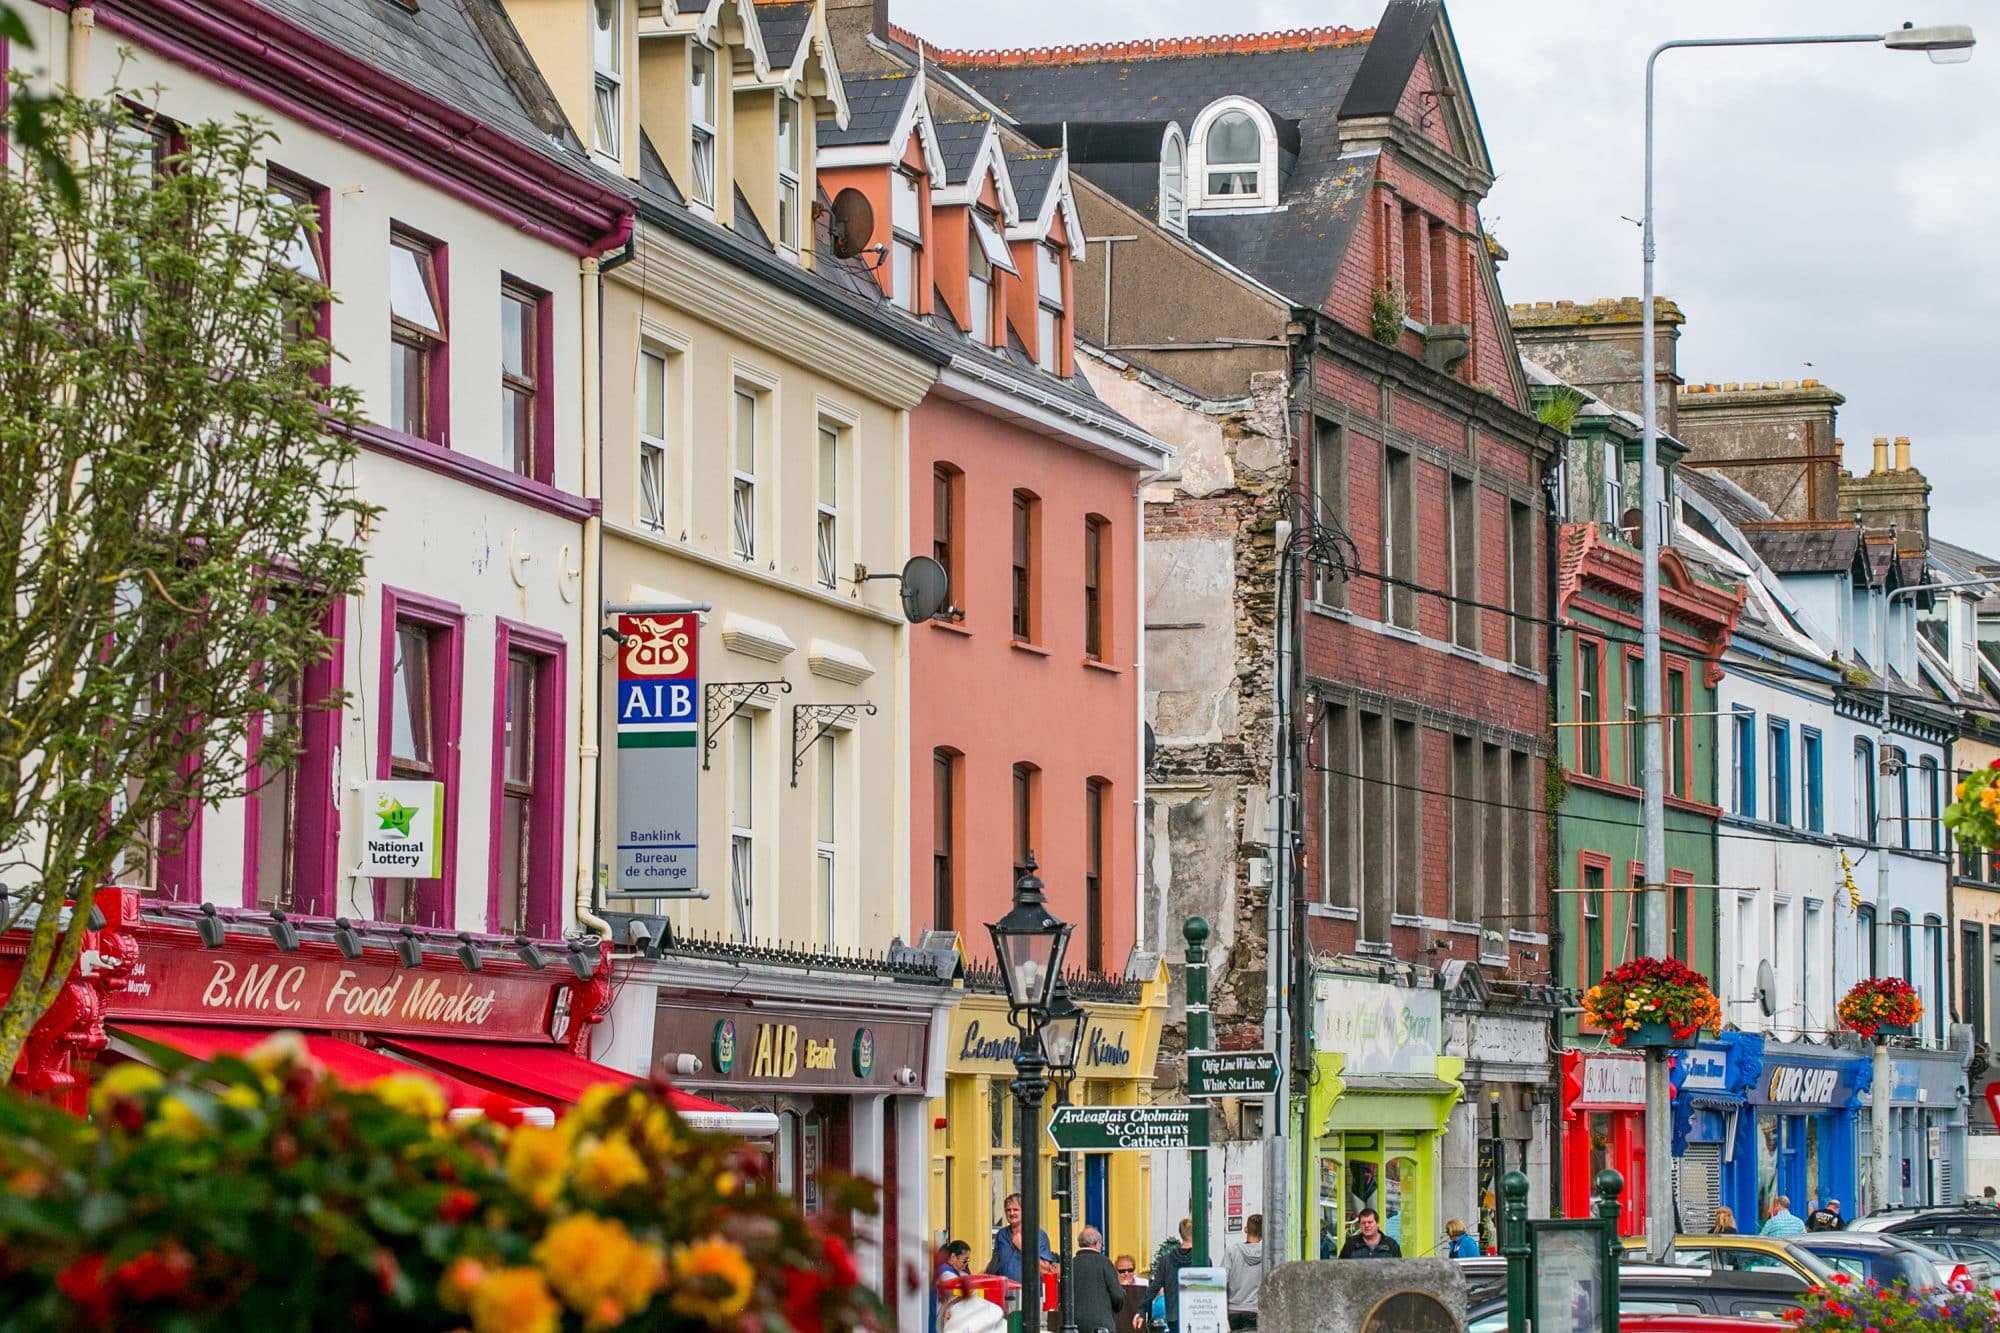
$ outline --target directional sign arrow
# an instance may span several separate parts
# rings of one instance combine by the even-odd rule
[[[1210,1053],[1190,1053],[1187,1058],[1188,1086],[1190,1096],[1207,1098],[1230,1097],[1261,1097],[1273,1094],[1279,1087],[1279,1069],[1276,1055],[1265,1050]]]
[[[1209,1114],[1207,1106],[1183,1105],[1157,1105],[1153,1106],[1060,1106],[1052,1112],[1046,1131],[1058,1151],[1106,1151],[1210,1147]]]

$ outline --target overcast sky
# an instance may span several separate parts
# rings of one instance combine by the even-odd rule
[[[1499,275],[1508,301],[1638,295],[1642,276],[1637,218],[1641,212],[1644,57],[1653,44],[1676,37],[1884,31],[1908,21],[1973,23],[1986,43],[1968,65],[1934,66],[1923,56],[1863,45],[1752,51],[1675,51],[1661,59],[1658,288],[1687,313],[1678,363],[1688,381],[1820,379],[1846,396],[1839,423],[1850,467],[1867,470],[1872,437],[1906,435],[1933,488],[1933,533],[2000,556],[2000,442],[1988,393],[2000,380],[2000,245],[2000,7],[1980,0],[1460,0],[1447,4],[1498,178],[1482,214],[1512,256]],[[891,18],[943,47],[1016,46],[1345,23],[1370,27],[1383,9],[1377,0],[1162,0],[892,0]]]

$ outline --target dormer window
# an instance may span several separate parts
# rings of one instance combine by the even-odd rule
[[[1197,119],[1189,142],[1194,160],[1192,174],[1198,190],[1197,208],[1240,209],[1277,205],[1277,147],[1275,127],[1265,108],[1245,98],[1228,97],[1208,106]]]
[[[917,288],[922,246],[921,201],[919,182],[909,172],[897,171],[891,174],[892,214],[892,298],[899,307],[912,313],[918,312]]]
[[[690,72],[691,167],[693,202],[713,209],[716,199],[716,142],[718,111],[716,52],[709,46],[695,41],[689,46]]]
[[[795,97],[779,96],[777,111],[778,205],[779,243],[783,247],[796,253],[801,247],[801,207],[803,150],[800,104]]]
[[[1256,127],[1247,114],[1232,111],[1218,118],[1209,129],[1206,141],[1207,176],[1205,189],[1209,196],[1234,196],[1255,195],[1260,192],[1258,169],[1261,154]]]
[[[1037,360],[1042,369],[1053,374],[1060,374],[1059,340],[1063,322],[1063,295],[1060,252],[1053,245],[1040,245],[1036,249],[1037,300]]]
[[[1170,125],[1163,142],[1159,188],[1159,220],[1163,226],[1178,233],[1186,233],[1186,187],[1187,145],[1179,126]]]
[[[622,89],[622,0],[595,0],[593,17],[594,101],[594,148],[599,153],[615,159],[622,155],[621,93]]]
[[[998,304],[996,292],[998,270],[1013,271],[1013,266],[1005,244],[994,221],[984,213],[975,210],[971,213],[973,236],[969,248],[968,332],[981,344],[991,346],[994,342],[994,312]]]

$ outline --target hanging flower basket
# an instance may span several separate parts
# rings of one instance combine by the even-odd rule
[[[1849,1028],[1868,1039],[1907,1034],[1923,1015],[1923,1006],[1917,993],[1906,980],[1895,977],[1867,979],[1857,983],[1840,1001],[1837,1007],[1838,1018]]]
[[[256,1050],[167,1073],[127,1064],[97,1077],[90,1122],[0,1092],[0,1178],[10,1205],[0,1214],[0,1318],[7,1328],[299,1332],[339,1326],[404,1333],[729,1333],[780,1328],[807,1333],[885,1328],[888,1314],[862,1282],[845,1219],[853,1209],[873,1210],[873,1191],[861,1183],[825,1178],[826,1214],[807,1217],[778,1187],[764,1156],[742,1143],[694,1132],[676,1117],[661,1086],[591,1088],[554,1129],[520,1122],[519,1109],[495,1098],[481,1120],[454,1120],[437,1085],[413,1070],[356,1090],[336,1085],[286,1033]]]
[[[1584,995],[1583,1009],[1586,1022],[1605,1031],[1612,1044],[1622,1047],[1692,1047],[1703,1029],[1719,1027],[1722,1009],[1706,977],[1673,958],[1641,957],[1612,970]]]
[[[1985,769],[1975,770],[1957,784],[1954,802],[1943,811],[1942,821],[1961,846],[1990,849],[2000,845],[2000,760],[1996,760]]]

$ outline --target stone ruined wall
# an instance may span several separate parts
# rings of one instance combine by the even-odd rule
[[[1680,394],[1678,439],[1690,449],[1684,465],[1710,470],[1729,478],[1763,502],[1780,520],[1837,520],[1839,445],[1837,438],[1837,411],[1845,397],[1813,379],[1798,381],[1700,383],[1685,385]]]
[[[1568,300],[1512,304],[1506,310],[1520,354],[1544,366],[1569,385],[1585,391],[1622,410],[1640,413],[1643,393],[1642,301],[1627,297],[1580,303]],[[1662,429],[1678,437],[1677,396],[1677,343],[1684,315],[1671,299],[1655,296],[1655,370],[1659,384],[1658,407]]]
[[[1263,1041],[1269,875],[1252,871],[1267,858],[1270,826],[1267,796],[1274,742],[1276,525],[1284,516],[1292,469],[1288,423],[1289,375],[1281,369],[1253,374],[1248,395],[1225,401],[1209,400],[1102,354],[1079,361],[1100,398],[1178,449],[1170,474],[1145,488],[1146,716],[1156,732],[1156,758],[1148,774],[1141,943],[1167,957],[1173,977],[1171,1008],[1158,1063],[1162,1083],[1179,1085],[1185,1044],[1181,924],[1196,914],[1210,922],[1210,1002],[1218,1046],[1256,1049]]]

